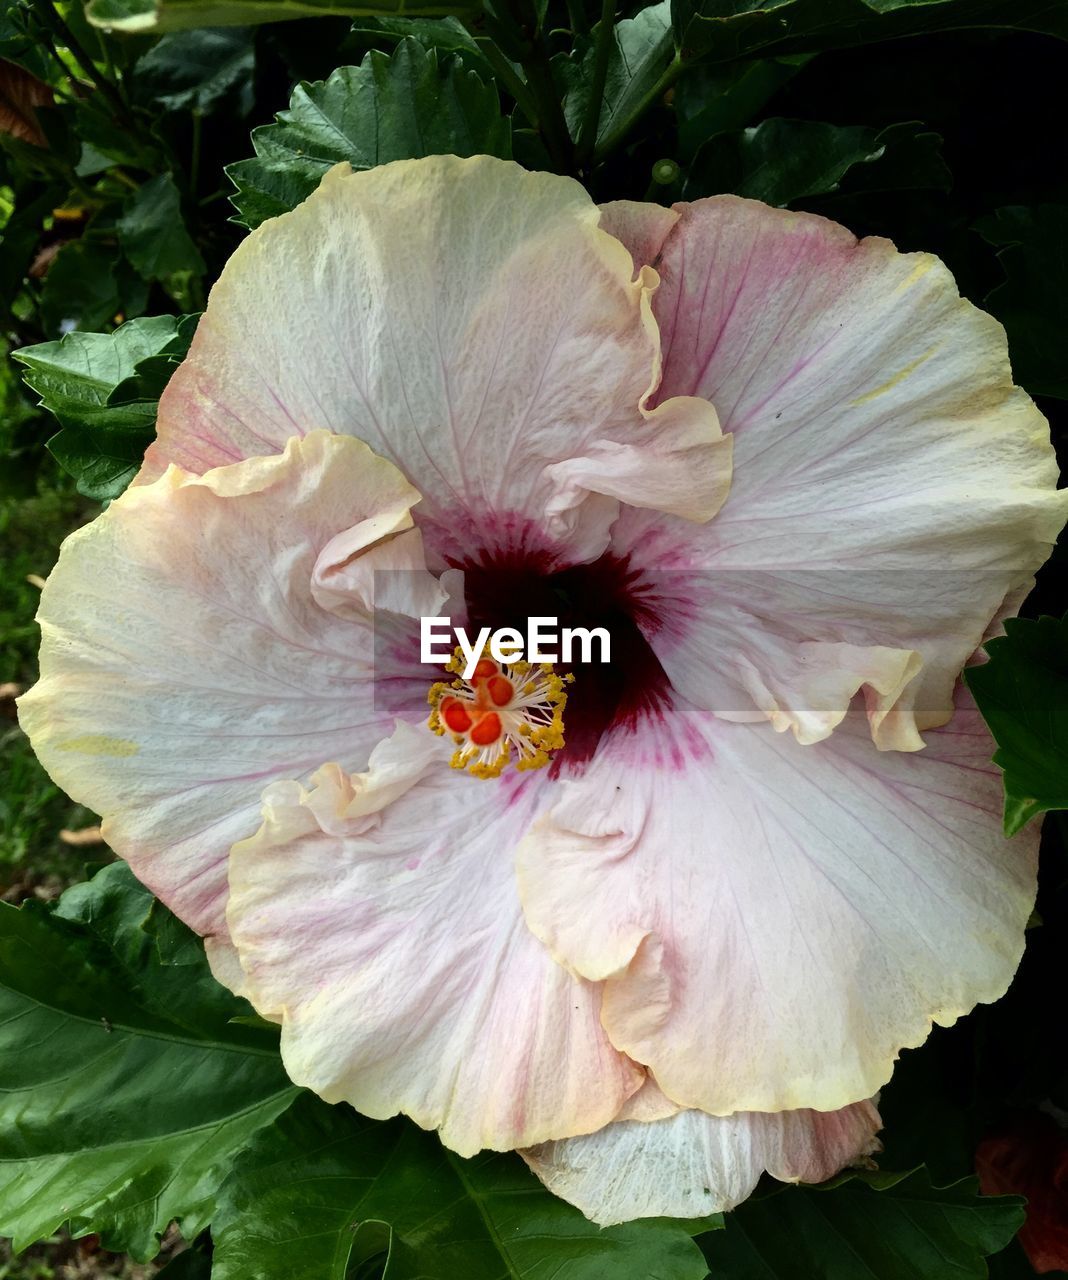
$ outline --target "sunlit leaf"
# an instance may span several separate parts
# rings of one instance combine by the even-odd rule
[[[215,1244],[213,1280],[344,1280],[355,1265],[388,1250],[387,1280],[603,1280],[607,1277],[655,1277],[659,1280],[705,1280],[706,1266],[686,1224],[665,1220],[649,1220],[609,1229],[597,1228],[575,1209],[549,1194],[516,1156],[487,1154],[464,1161],[408,1121],[374,1122],[304,1095],[250,1146],[224,1188],[212,1231]]]
[[[142,928],[153,900],[123,864],[114,864],[85,885],[67,891],[55,911],[32,901],[19,910],[0,903],[0,1188],[0,1233],[13,1236],[16,1249],[47,1236],[68,1220],[75,1235],[98,1231],[106,1247],[123,1249],[144,1260],[153,1256],[168,1222],[177,1217],[190,1239],[211,1219],[217,1189],[235,1155],[291,1102],[296,1092],[284,1075],[272,1034],[230,1022],[248,1007],[215,984],[202,957],[199,966],[163,964],[154,937]]]
[[[288,110],[280,113],[277,122],[252,131],[256,157],[229,165],[227,172],[237,189],[232,198],[245,225],[253,228],[267,218],[291,210],[314,190],[325,172],[339,161],[348,161],[357,170],[394,160],[439,154],[511,156],[510,122],[501,115],[496,89],[451,58],[440,63],[436,51],[428,51],[412,39],[404,39],[392,55],[371,51],[359,67],[340,67],[324,82],[297,85]]]
[[[148,444],[153,440],[158,398],[171,372],[188,348],[196,320],[163,316],[130,321],[109,334],[71,332],[58,341],[21,348],[14,357],[26,366],[25,381],[39,395],[42,406],[52,412],[63,429],[49,441],[49,449],[77,480],[80,492],[103,501],[118,495],[135,475]]]

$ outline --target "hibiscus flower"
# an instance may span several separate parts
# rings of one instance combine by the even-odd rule
[[[1044,420],[1012,381],[1001,326],[960,298],[943,265],[812,217],[725,196],[670,210],[622,202],[599,210],[577,183],[486,158],[434,157],[355,174],[339,165],[304,205],[249,235],[217,282],[189,355],[161,400],[157,437],[135,486],[67,544],[42,596],[42,681],[21,700],[21,719],[49,773],[76,799],[103,814],[105,836],[152,890],[206,939],[216,974],[281,1026],[283,1059],[294,1081],[376,1118],[404,1112],[460,1153],[519,1148],[548,1185],[603,1224],[649,1214],[700,1215],[738,1203],[766,1169],[780,1179],[820,1179],[877,1150],[875,1095],[901,1049],[1005,990],[1019,959],[1035,886],[1035,833],[1004,841],[990,739],[956,679],[993,625],[1017,607],[1066,517]],[[465,681],[419,664],[418,618],[443,615],[500,628],[535,614],[611,631],[612,663],[552,671],[489,662]]]

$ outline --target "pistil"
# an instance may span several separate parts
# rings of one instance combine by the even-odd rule
[[[541,768],[549,763],[551,753],[564,745],[563,712],[567,699],[566,685],[574,680],[572,674],[557,675],[550,663],[533,664],[522,660],[499,663],[490,657],[480,657],[469,680],[463,677],[463,656],[458,648],[446,668],[456,677],[450,682],[435,682],[427,696],[432,708],[428,724],[434,733],[451,736],[457,748],[450,761],[453,768],[467,770],[479,778],[497,778],[511,763],[519,771]]]

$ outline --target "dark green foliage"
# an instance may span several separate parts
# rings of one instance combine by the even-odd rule
[[[624,139],[632,120],[643,112],[664,88],[665,73],[675,55],[675,44],[671,25],[670,0],[659,0],[637,12],[636,16],[617,22],[611,32],[603,97],[598,114],[595,155],[611,150]],[[597,104],[593,100],[593,76],[601,27],[597,26],[587,40],[580,41],[573,55],[557,60],[558,77],[565,86],[564,111],[573,137],[578,141],[585,121]]]
[[[966,28],[1007,27],[1068,38],[1068,9],[1047,0],[769,0],[673,0],[673,19],[683,48],[690,59],[701,55],[722,62],[759,54],[763,56],[838,48],[940,31]]]
[[[707,141],[697,152],[684,190],[687,199],[729,191],[783,207],[807,197],[845,190],[853,192],[919,188],[947,189],[951,178],[940,154],[941,139],[918,124],[903,123],[880,130],[862,126],[843,127],[809,121],[774,118],[735,134],[721,133]]]
[[[106,1245],[148,1259],[157,1252],[159,1235],[176,1216],[192,1237],[211,1219],[216,1191],[237,1151],[287,1106],[295,1094],[279,1063],[274,1036],[230,1021],[244,1006],[215,984],[202,957],[199,965],[170,965],[143,926],[153,899],[119,863],[66,894],[56,910],[29,903],[21,909],[0,905],[0,1073],[6,1085],[0,1102],[0,1228],[19,1247],[46,1236],[68,1220],[74,1235],[97,1231]]]
[[[710,1267],[717,1280],[810,1280],[816,1276],[871,1280],[981,1280],[988,1274],[984,1258],[1006,1246],[1023,1222],[1023,1201],[1013,1198],[981,1198],[975,1178],[946,1187],[935,1187],[924,1168],[907,1173],[846,1175],[818,1188],[787,1188],[763,1197],[754,1197],[727,1218],[726,1231],[703,1242]]]
[[[1012,619],[1006,623],[1006,635],[988,643],[989,662],[968,670],[966,679],[999,746],[994,760],[1004,770],[1006,835],[1013,835],[1034,817],[1049,810],[1068,808],[1068,616],[1060,620],[1045,616],[1037,620]]]
[[[989,243],[1001,247],[998,257],[1007,279],[987,296],[986,305],[1007,327],[1015,378],[1038,394],[1068,398],[1068,368],[1064,357],[1068,344],[1068,308],[1064,305],[1068,292],[1068,205],[1041,204],[1034,207],[1018,206],[1003,208],[977,221],[976,228]]]
[[[242,222],[250,227],[294,207],[315,189],[327,169],[344,160],[357,170],[394,160],[444,153],[511,156],[510,125],[498,109],[496,88],[485,84],[456,57],[439,58],[411,39],[403,39],[391,56],[371,51],[359,67],[342,67],[323,83],[298,85],[288,110],[280,114],[277,123],[254,130],[252,137],[257,157],[231,165],[227,171],[237,190],[232,197]]]
[[[703,1280],[707,1268],[683,1223],[649,1221],[603,1230],[588,1222],[581,1213],[547,1193],[516,1156],[487,1153],[471,1161],[461,1160],[407,1121],[371,1122],[344,1107],[330,1108],[310,1096],[304,1096],[250,1145],[224,1188],[214,1225],[214,1280],[257,1280],[278,1275],[290,1280],[343,1280],[353,1265],[387,1253],[386,1280],[597,1280],[609,1274],[655,1275],[663,1280]]]
[[[230,103],[243,115],[248,115],[254,104],[253,78],[255,67],[254,31],[249,27],[195,29],[164,36],[138,60],[135,70],[137,87],[141,96],[168,111],[190,110],[205,113]]]
[[[145,281],[174,281],[175,276],[187,280],[201,277],[205,270],[204,261],[182,220],[178,190],[171,175],[163,174],[149,180],[128,198],[117,226],[119,241],[129,262]]]
[[[283,0],[90,0],[86,10],[92,22],[106,29],[136,33],[224,25],[241,25],[335,15],[386,15],[398,13],[413,15],[441,15],[459,11],[471,11],[473,5],[436,3],[432,0],[379,0]]]

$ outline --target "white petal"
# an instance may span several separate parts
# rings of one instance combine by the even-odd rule
[[[659,339],[648,301],[656,274],[634,276],[632,260],[620,243],[598,228],[599,212],[577,182],[496,160],[440,156],[386,165],[359,174],[337,165],[303,206],[258,228],[237,250],[214,288],[190,352],[161,399],[157,442],[149,452],[146,475],[172,460],[194,470],[281,448],[287,438],[319,426],[359,436],[399,465],[425,496],[417,517],[437,558],[495,546],[553,551],[562,542],[572,562],[600,554],[620,499],[642,507],[654,502],[686,518],[706,518],[721,504],[729,479],[729,453],[709,404],[695,399],[649,412],[643,403],[659,379]]]
[[[888,1078],[899,1050],[923,1043],[933,1021],[944,1025],[1005,991],[1019,960],[1034,894],[1036,838],[1031,832],[1009,844],[1001,832],[1001,779],[990,760],[992,744],[975,710],[965,708],[917,754],[879,753],[866,737],[864,715],[852,714],[828,740],[805,748],[766,725],[730,724],[672,707],[659,726],[604,746],[582,777],[562,784],[562,800],[524,839],[518,858],[521,897],[532,928],[560,960],[591,981],[606,981],[602,1018],[614,1045],[651,1069],[661,1088],[676,1103],[717,1114],[811,1108],[828,1112],[873,1094]]]
[[[657,249],[663,228],[620,225],[625,237],[650,246],[663,282],[653,301],[665,349],[661,396],[707,396],[734,440],[734,471],[729,499],[713,521],[697,527],[626,510],[614,530],[614,550],[662,572],[663,621],[650,640],[677,689],[709,710],[742,713],[755,702],[780,726],[811,742],[832,729],[860,688],[869,696],[873,735],[882,748],[917,749],[921,731],[949,719],[955,677],[977,648],[991,619],[1031,581],[1068,516],[1068,494],[1056,492],[1057,472],[1046,423],[1028,397],[1012,383],[1004,332],[998,323],[961,298],[947,269],[929,254],[900,254],[885,239],[860,240],[827,220],[732,197],[719,197],[676,208],[679,220]]]
[[[516,893],[511,854],[547,781],[539,774],[488,783],[448,769],[449,746],[428,732],[404,726],[372,756],[369,772],[351,781],[336,765],[320,769],[308,791],[294,783],[274,785],[265,796],[265,825],[255,837],[236,845],[231,854],[228,923],[245,972],[245,992],[259,1011],[282,1022],[282,1053],[290,1077],[332,1102],[346,1101],[375,1119],[405,1112],[464,1156],[484,1148],[505,1149],[597,1128],[607,1122],[642,1081],[642,1072],[611,1047],[600,1024],[600,990],[558,966],[524,924]]]
[[[314,577],[323,549],[345,536],[347,574],[381,534],[411,526],[410,507],[419,497],[394,467],[356,440],[320,432],[291,443],[284,454],[222,468],[197,479],[173,467],[156,482],[131,489],[94,522],[68,540],[41,597],[41,680],[20,702],[20,718],[40,758],[60,786],[103,816],[105,837],[143,879],[181,918],[204,934],[222,931],[228,849],[257,828],[262,788],[271,777],[304,777],[331,756],[357,769],[394,719],[373,705],[374,639],[369,617],[356,596],[345,607],[341,582],[324,610]],[[359,538],[344,533],[355,523],[364,531]]]
[[[614,1122],[596,1133],[552,1142],[520,1153],[550,1191],[580,1208],[592,1221],[604,1227],[638,1218],[661,1216],[693,1218],[733,1209],[751,1194],[764,1171],[783,1182],[821,1182],[880,1149],[875,1135],[882,1124],[874,1105],[866,1101],[828,1114],[807,1110],[772,1113],[746,1113],[717,1117],[690,1109],[647,1122],[631,1119]]]

